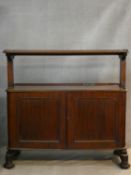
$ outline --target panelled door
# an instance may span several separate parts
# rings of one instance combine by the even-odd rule
[[[125,92],[112,92],[106,91],[108,92],[94,91],[84,92],[80,91],[82,92],[74,92],[68,93],[68,110],[67,114],[68,118],[68,148],[73,149],[73,148],[80,149],[85,149],[92,148],[90,149],[99,148],[111,148],[120,147],[124,146],[125,128]]]
[[[8,100],[9,118],[8,116],[9,132],[9,147],[13,148],[49,148],[64,148],[65,146],[65,113],[65,96],[64,92],[53,92],[49,91],[51,92],[26,92],[22,93],[22,92],[9,93]]]

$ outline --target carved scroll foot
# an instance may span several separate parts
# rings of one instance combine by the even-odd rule
[[[18,150],[7,150],[5,158],[5,162],[3,166],[5,167],[3,168],[9,169],[13,168],[15,166],[13,162],[13,159],[17,157],[20,153],[20,151]]]
[[[115,150],[114,153],[114,155],[116,155],[120,157],[121,163],[119,164],[122,169],[127,169],[131,166],[130,165],[128,161],[128,157],[127,150],[125,149],[118,149],[120,150]]]

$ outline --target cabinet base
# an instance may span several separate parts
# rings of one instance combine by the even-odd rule
[[[119,156],[121,161],[119,165],[122,169],[127,169],[131,166],[130,165],[128,161],[128,156],[127,151],[124,147],[124,149],[119,149],[114,151],[114,155]]]
[[[114,155],[120,157],[121,163],[120,161],[119,166],[123,169],[127,169],[131,166],[130,165],[128,161],[128,156],[127,151],[124,147],[123,149],[118,149],[113,151]],[[9,169],[13,168],[15,166],[13,162],[14,159],[20,154],[20,150],[7,150],[5,158],[5,162],[3,166],[4,168]]]

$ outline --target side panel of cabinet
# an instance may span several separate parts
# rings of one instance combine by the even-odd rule
[[[8,119],[9,147],[12,148],[53,148],[64,148],[65,142],[65,94],[61,92],[45,92],[37,93],[39,92],[20,93],[16,92],[18,93],[9,93],[8,96]]]
[[[89,148],[92,149],[96,148],[96,149],[121,147],[125,146],[125,96],[125,92],[99,92],[92,91],[88,92],[77,92],[69,93],[68,96],[68,147],[72,149],[74,148],[77,149],[85,149]]]

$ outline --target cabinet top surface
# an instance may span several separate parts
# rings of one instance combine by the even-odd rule
[[[122,54],[126,55],[128,51],[127,49],[111,50],[13,50],[7,49],[9,50],[4,50],[3,53],[5,53],[7,55],[122,55],[120,54],[124,55]]]
[[[89,85],[67,85],[63,86],[65,85],[58,86],[56,85],[52,86],[46,85],[47,86],[38,85],[34,86],[28,85],[22,86],[24,85],[16,85],[13,87],[11,87],[7,89],[7,92],[26,92],[43,91],[82,91],[86,90],[93,91],[125,91],[127,90],[120,87],[117,85],[98,85],[100,86],[91,85],[87,86]]]

